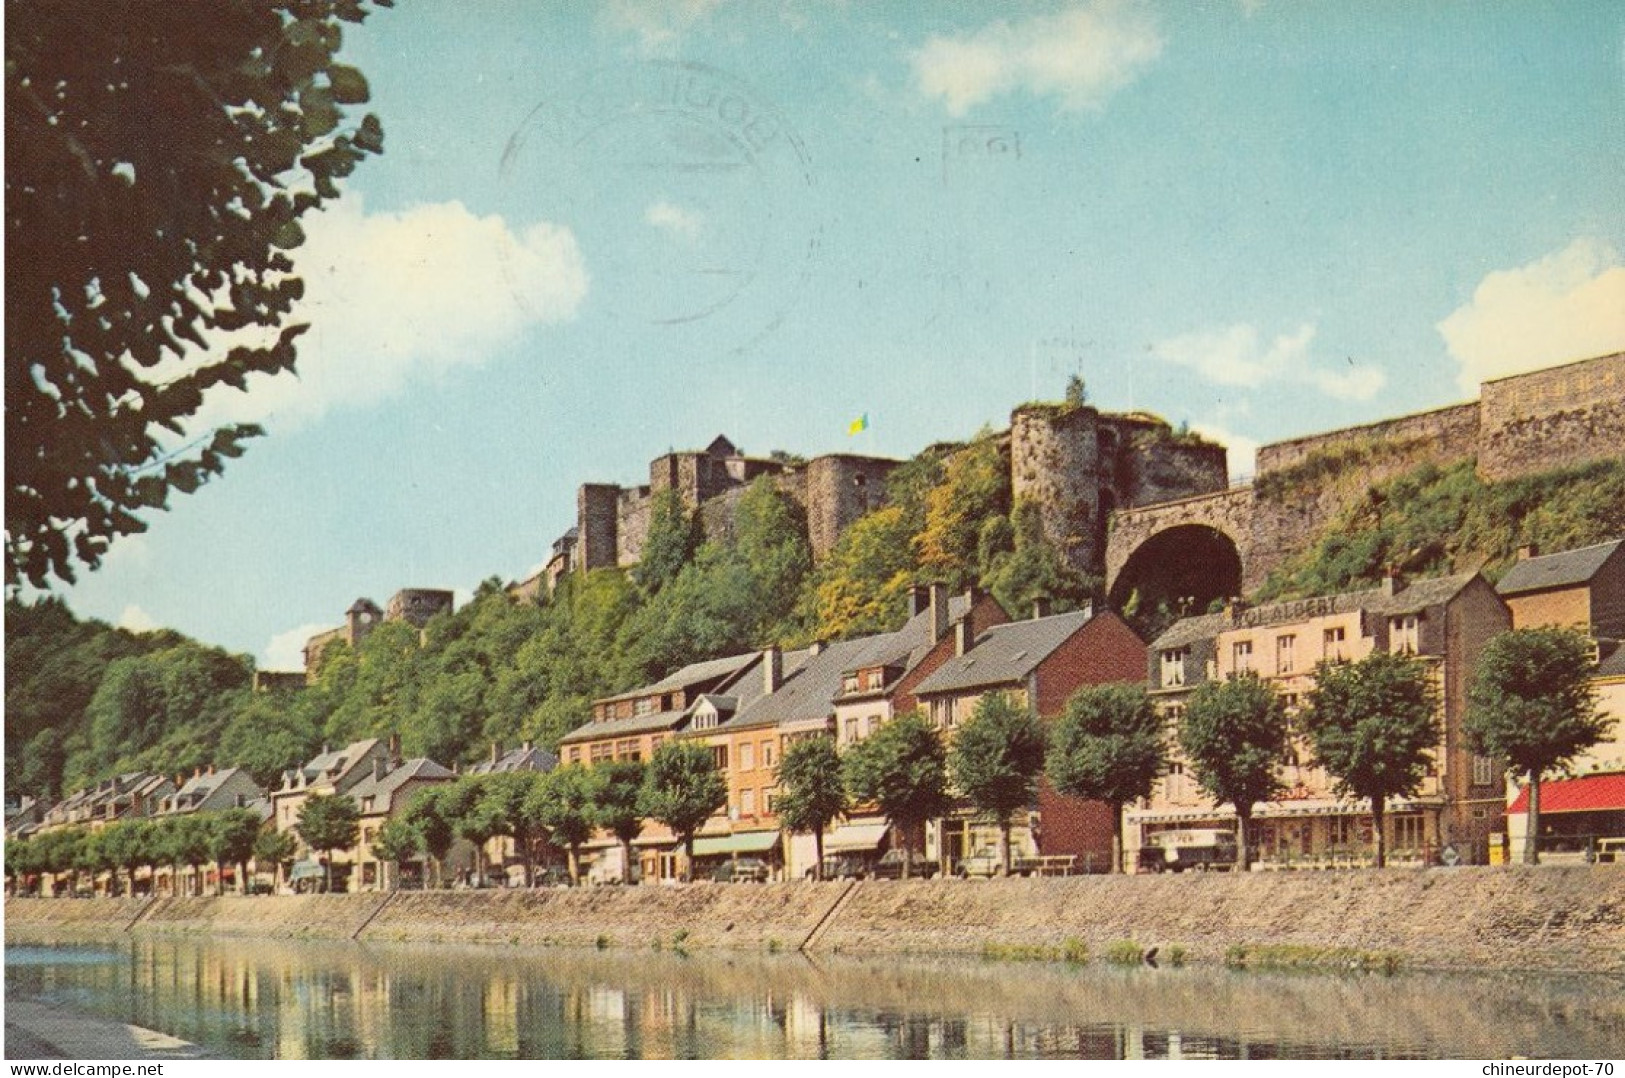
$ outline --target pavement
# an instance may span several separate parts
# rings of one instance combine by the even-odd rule
[[[5,1059],[108,1059],[131,1060],[195,1059],[205,1057],[201,1046],[150,1029],[109,1020],[32,1000],[6,998],[4,1014]]]

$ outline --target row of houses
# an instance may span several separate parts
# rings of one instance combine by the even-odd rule
[[[815,867],[812,838],[783,832],[775,810],[778,760],[800,738],[831,737],[843,752],[898,715],[919,708],[949,740],[987,693],[1003,693],[1052,722],[1082,686],[1144,682],[1173,734],[1191,693],[1204,682],[1255,674],[1281,694],[1290,713],[1305,699],[1320,661],[1356,661],[1378,649],[1413,654],[1427,665],[1439,689],[1443,734],[1421,790],[1388,806],[1386,839],[1394,861],[1486,863],[1522,834],[1522,793],[1508,787],[1499,762],[1471,753],[1462,729],[1477,657],[1492,637],[1511,628],[1554,624],[1583,628],[1597,643],[1596,684],[1604,711],[1625,717],[1625,540],[1544,556],[1530,549],[1495,587],[1477,572],[1413,581],[1392,574],[1376,589],[1249,607],[1235,601],[1221,611],[1180,619],[1147,645],[1117,613],[1089,609],[1053,614],[1042,601],[1018,618],[976,588],[956,595],[939,585],[912,588],[908,621],[897,631],[787,651],[776,647],[690,664],[655,683],[594,701],[589,719],[560,740],[557,756],[530,743],[504,753],[498,745],[474,773],[649,759],[662,743],[683,739],[707,746],[728,783],[727,805],[702,828],[695,844],[696,871],[739,857],[761,858],[780,878],[801,878]],[[361,811],[360,841],[333,856],[337,881],[350,891],[386,887],[386,869],[371,849],[378,829],[421,788],[455,779],[455,771],[428,759],[402,759],[396,739],[366,739],[322,754],[284,774],[280,789],[262,792],[237,768],[182,776],[126,775],[77,792],[20,827],[23,833],[63,826],[98,826],[122,818],[254,805],[278,830],[293,831],[300,805],[313,794],[350,796]],[[1300,743],[1281,762],[1285,794],[1255,810],[1253,844],[1264,867],[1359,864],[1372,844],[1370,806],[1336,796],[1333,781]],[[1597,836],[1625,836],[1625,731],[1619,726],[1581,762],[1576,776],[1543,789],[1542,839],[1550,850],[1577,849]],[[1105,805],[1062,796],[1044,786],[1012,837],[1018,854],[1080,872],[1107,867],[1114,821]],[[1126,864],[1167,831],[1236,826],[1232,807],[1214,807],[1177,754],[1149,798],[1124,810]],[[622,865],[619,845],[605,835],[585,850],[587,875],[598,880],[676,881],[688,871],[674,836],[651,820],[633,846],[634,865]],[[995,840],[995,826],[966,809],[929,823],[909,844],[947,872]],[[872,859],[899,840],[883,819],[857,814],[826,836],[825,853]],[[308,849],[294,867],[290,886],[325,872]],[[498,842],[487,854],[498,875],[518,859]]]

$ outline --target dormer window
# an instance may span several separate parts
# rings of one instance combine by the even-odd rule
[[[1164,649],[1161,653],[1161,685],[1165,687],[1180,686],[1186,684],[1186,665],[1189,655],[1189,647]]]
[[[1394,617],[1391,621],[1391,649],[1395,654],[1414,655],[1419,651],[1419,615],[1408,614]]]
[[[859,678],[857,674],[853,673],[843,677],[842,689],[843,693],[854,693],[858,691],[859,687]]]

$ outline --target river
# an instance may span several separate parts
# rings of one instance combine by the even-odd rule
[[[1419,1058],[1618,1058],[1625,996],[1618,979],[1601,976],[1302,973],[999,962],[958,959],[819,957],[709,952],[487,948],[125,936],[8,943],[5,954],[6,998],[30,998],[169,1033],[201,1045],[210,1056],[242,1058]]]

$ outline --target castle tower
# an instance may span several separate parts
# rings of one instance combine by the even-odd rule
[[[1030,501],[1038,505],[1046,539],[1079,571],[1097,571],[1104,555],[1103,541],[1100,415],[1093,407],[1033,403],[1016,409],[1011,416],[1011,464],[1012,496],[1017,502]]]

